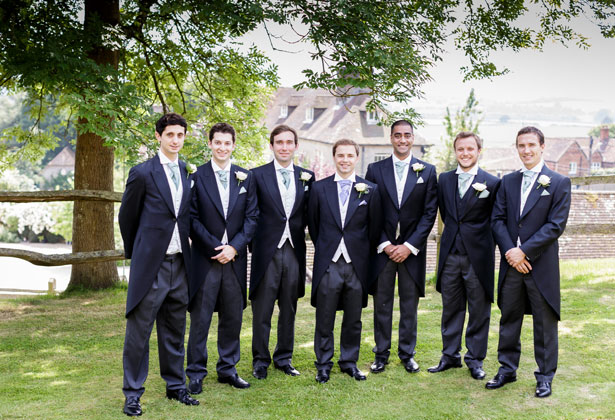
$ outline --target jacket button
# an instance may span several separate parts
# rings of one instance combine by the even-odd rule
[[[173,219],[173,222],[177,222],[177,220],[175,216]]]
[[[287,218],[285,217],[283,217],[283,221],[287,221]]]

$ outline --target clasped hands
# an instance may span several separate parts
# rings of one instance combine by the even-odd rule
[[[505,254],[506,259],[509,264],[519,272],[524,274],[528,274],[532,269],[532,267],[529,262],[526,258],[526,254],[518,247],[515,247],[508,250]]]
[[[231,261],[234,261],[235,255],[236,257],[237,252],[235,248],[229,245],[221,245],[215,248],[216,251],[221,251],[216,255],[210,258],[214,259],[212,260],[216,260],[222,264],[226,264]]]
[[[410,249],[406,246],[402,244],[400,245],[396,245],[388,244],[383,250],[389,257],[389,258],[396,263],[400,263],[404,261],[411,253]]]

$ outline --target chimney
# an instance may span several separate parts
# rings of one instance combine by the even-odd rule
[[[607,125],[603,125],[600,130],[600,141],[603,142],[608,141],[609,137],[609,128]]]

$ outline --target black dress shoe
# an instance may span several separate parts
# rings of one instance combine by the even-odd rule
[[[222,383],[226,383],[236,388],[241,389],[249,388],[250,384],[246,381],[242,379],[237,373],[232,376],[230,376],[218,377],[218,382]]]
[[[279,366],[275,366],[276,369],[283,371],[286,375],[293,376],[299,376],[300,372],[294,368],[291,364],[287,364],[289,365]]]
[[[192,394],[200,394],[202,391],[202,379],[190,379],[189,381],[188,388],[188,392]]]
[[[469,368],[470,373],[473,379],[480,380],[484,379],[486,375],[484,371],[481,367],[472,367],[474,368]]]
[[[452,368],[458,368],[462,367],[461,361],[459,360],[455,360],[455,362],[451,362],[441,359],[438,365],[436,366],[431,367],[426,370],[431,373],[436,373],[440,372],[445,371]]]
[[[499,374],[500,373],[496,374],[494,378],[490,380],[486,383],[486,388],[489,389],[496,389],[500,388],[506,384],[508,383],[515,382],[516,380],[516,375],[509,375]]]
[[[539,398],[544,398],[550,396],[552,392],[551,383],[552,382],[537,382],[535,396]]]
[[[365,374],[359,370],[356,366],[354,366],[349,368],[343,369],[341,369],[342,372],[347,374],[353,378],[358,381],[366,380],[367,379]]]
[[[194,406],[199,405],[199,400],[193,399],[185,388],[175,390],[171,390],[167,389],[166,394],[167,398],[169,399],[178,401],[183,404],[190,406]]]
[[[253,373],[252,373],[255,378],[261,380],[262,380],[267,378],[268,371],[267,373],[267,367],[261,366],[259,367],[254,368]]]
[[[414,373],[415,373],[419,372],[420,368],[417,362],[412,357],[402,362],[407,372]]]
[[[124,406],[123,411],[127,416],[142,416],[142,410],[139,397],[130,396],[126,397]]]
[[[385,368],[387,363],[384,361],[379,360],[375,360],[372,364],[370,368],[370,371],[373,373],[380,373],[385,371]]]
[[[322,369],[321,369],[317,371],[316,380],[319,383],[323,384],[329,381],[330,375],[330,370]]]

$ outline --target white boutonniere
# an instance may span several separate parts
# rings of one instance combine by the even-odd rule
[[[197,172],[197,168],[195,164],[190,163],[186,163],[186,169],[188,176]]]
[[[354,185],[356,190],[359,194],[359,198],[364,194],[369,194],[369,187],[367,184],[363,183],[358,183]]]
[[[425,167],[424,165],[418,162],[414,162],[416,163],[412,164],[412,170],[416,173],[417,179],[419,175],[419,174]]]
[[[475,182],[477,183],[472,184],[472,186],[475,190],[475,195],[478,196],[479,194],[487,189],[487,185],[483,183]]]
[[[235,171],[235,175],[238,182],[237,186],[238,185],[239,186],[241,182],[247,179],[248,174],[245,172],[239,171]]]
[[[300,174],[300,179],[305,187],[305,183],[311,179],[312,177],[312,175],[310,173],[303,171]]]
[[[550,184],[550,177],[547,176],[543,174],[544,175],[540,175],[537,181],[538,185],[536,189],[541,188],[539,187],[547,188]]]

